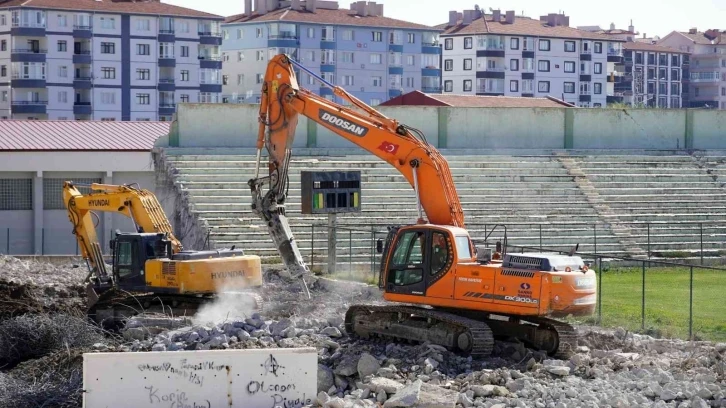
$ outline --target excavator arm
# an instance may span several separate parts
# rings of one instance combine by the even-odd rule
[[[91,271],[87,280],[93,275],[104,280],[110,279],[103,257],[101,246],[98,240],[92,215],[94,211],[119,213],[132,219],[137,228],[137,232],[158,233],[166,233],[171,241],[173,253],[179,253],[183,248],[181,242],[173,235],[172,228],[157,198],[150,191],[130,185],[115,185],[95,184],[87,185],[93,192],[83,195],[72,182],[66,181],[63,186],[63,199],[67,209],[69,218],[73,226],[73,232],[77,239],[82,256],[88,263]]]
[[[392,165],[402,174],[415,190],[420,224],[425,222],[422,209],[429,221],[434,224],[464,227],[464,215],[448,164],[438,150],[428,143],[421,132],[387,117],[339,87],[331,84],[285,55],[277,55],[268,64],[262,89],[257,147],[257,168],[255,176],[249,183],[253,196],[253,210],[267,222],[271,236],[276,244],[285,264],[292,271],[306,272],[306,268],[294,241],[285,216],[284,207],[288,186],[288,174],[294,136],[298,115],[303,115]],[[304,71],[332,89],[334,94],[350,102],[350,107],[335,103],[300,87],[296,79],[295,66]],[[269,176],[259,177],[261,151],[264,147],[268,154]],[[269,190],[263,195],[262,186],[269,183]]]

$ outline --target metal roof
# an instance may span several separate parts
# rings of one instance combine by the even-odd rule
[[[169,133],[171,122],[129,121],[75,121],[13,120],[0,120],[0,151],[151,151],[156,139]]]

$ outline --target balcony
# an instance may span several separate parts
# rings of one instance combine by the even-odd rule
[[[422,86],[422,92],[427,93],[441,93],[442,91],[442,87],[438,86]]]
[[[81,50],[78,51],[73,54],[73,63],[76,64],[90,64],[92,61],[91,51]]]
[[[620,64],[624,63],[624,60],[623,51],[619,49],[608,49],[607,60],[608,62],[612,62]]]
[[[277,34],[270,34],[267,39],[274,39],[279,40],[277,39],[288,40],[298,40],[298,35],[294,32],[281,32]]]
[[[74,81],[73,86],[76,89],[91,89],[92,87],[92,78],[89,73],[88,76],[78,76],[74,77]]]
[[[12,114],[46,114],[46,108],[48,101],[35,100],[33,101],[15,101],[14,99],[11,103]]]
[[[46,26],[45,21],[39,23],[24,21],[26,22],[19,22],[15,21],[12,25],[11,30],[11,35],[14,36],[43,37],[46,35]]]
[[[588,89],[580,89],[579,94],[582,95],[591,95],[591,91]]]
[[[77,115],[88,115],[92,114],[92,110],[91,103],[90,101],[76,101],[74,104],[74,114]]]
[[[11,87],[16,88],[46,88],[46,79],[43,77],[21,77],[17,75],[13,75],[11,82]]]
[[[220,46],[222,43],[222,35],[220,31],[216,30],[199,30],[198,34],[200,38],[200,45],[215,45]]]
[[[161,115],[170,115],[174,114],[176,108],[176,104],[172,102],[165,101],[161,101],[158,107],[160,116]]]
[[[160,78],[158,81],[158,86],[157,86],[159,91],[166,91],[171,92],[175,91],[175,79],[171,78]]]
[[[92,36],[92,26],[90,25],[74,25],[73,30],[73,37],[76,38],[86,38],[90,39]]]
[[[174,56],[172,55],[160,55],[158,59],[158,63],[159,67],[172,67],[170,68],[176,67],[176,61]]]
[[[160,42],[171,43],[175,41],[175,32],[173,28],[172,28],[166,27],[168,28],[160,28],[158,32],[158,41]]]
[[[697,83],[716,83],[721,81],[721,76],[719,72],[692,72],[690,78],[690,82]]]
[[[34,49],[18,48],[11,50],[11,62],[46,62],[46,56],[47,50],[39,49]]]
[[[200,63],[200,68],[218,69],[222,69],[222,57],[217,55],[199,55],[198,59]]]

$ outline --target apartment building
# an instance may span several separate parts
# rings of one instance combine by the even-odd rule
[[[658,41],[658,45],[664,46],[690,54],[689,75],[684,72],[684,79],[688,79],[689,83],[687,87],[689,102],[688,106],[695,108],[703,108],[726,109],[726,31],[710,30],[703,32],[693,28],[686,32],[673,31]]]
[[[341,9],[337,1],[306,0],[300,1],[254,0],[245,0],[245,14],[228,17],[223,25],[223,100],[232,103],[257,103],[260,98],[260,89],[269,58],[281,53],[287,54],[330,83],[341,86],[366,103],[375,105],[412,90],[422,90],[426,92],[440,92],[440,48],[438,44],[439,29],[385,17],[383,13],[383,5],[372,2],[359,1],[351,4],[351,9]],[[297,72],[300,86],[340,103],[346,103],[335,96],[330,88],[323,86],[309,74]]]
[[[664,108],[679,108],[689,106],[688,98],[689,52],[657,45],[654,42],[657,37],[649,38],[644,33],[640,38],[632,22],[627,30],[617,29],[613,23],[607,31],[596,26],[578,27],[582,29],[607,36],[612,39],[618,39],[626,41],[622,44],[624,60],[622,64],[615,64],[613,71],[609,71],[607,80],[612,88],[616,97],[622,97],[625,105]]]
[[[221,17],[152,0],[0,0],[0,118],[7,119],[93,120],[119,121],[140,120],[171,120],[178,102],[218,102],[221,94]]]
[[[443,93],[535,97],[553,96],[581,107],[601,107],[609,103],[622,101],[622,97],[615,95],[614,87],[607,81],[607,73],[614,70],[615,65],[623,62],[622,46],[623,40],[610,38],[603,35],[569,27],[569,17],[563,14],[551,14],[535,19],[515,15],[514,11],[493,10],[491,14],[486,14],[478,8],[461,13],[454,11],[449,12],[449,23],[437,27],[445,30],[440,36],[443,44]]]

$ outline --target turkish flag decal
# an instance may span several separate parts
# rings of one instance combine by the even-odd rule
[[[385,141],[377,148],[379,149],[386,152],[391,154],[395,154],[397,151],[399,147],[399,145]]]

